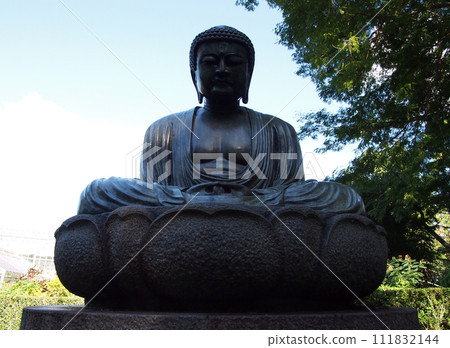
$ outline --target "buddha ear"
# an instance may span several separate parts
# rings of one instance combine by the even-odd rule
[[[247,89],[243,97],[242,98],[242,102],[245,104],[249,103],[248,102],[248,89]]]
[[[197,85],[195,73],[195,71],[191,69],[191,77],[194,84],[195,88],[197,92],[198,103],[201,104],[203,103],[203,95],[199,91]]]
[[[198,103],[201,104],[203,103],[203,95],[199,92],[197,90]]]
[[[249,78],[247,84],[243,97],[242,96],[242,101],[245,105],[246,104],[248,103],[249,95],[249,91],[250,79]]]

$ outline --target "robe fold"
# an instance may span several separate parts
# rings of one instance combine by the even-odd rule
[[[227,172],[222,175],[209,175],[205,173],[197,173],[200,178],[194,178],[194,171],[198,169],[194,167],[192,151],[192,137],[196,136],[191,132],[197,108],[167,116],[157,121],[149,127],[145,136],[141,164],[141,179],[146,182],[157,182],[162,185],[176,186],[182,188],[187,188],[200,184],[210,182],[219,182],[240,184],[252,189],[257,189],[290,184],[295,181],[304,181],[301,150],[295,131],[291,125],[275,117],[267,115],[245,108],[249,119],[252,139],[250,157],[255,160],[259,154],[264,154],[263,160],[257,164],[262,174],[268,179],[262,179],[248,166],[243,167],[236,173],[235,178],[231,178]],[[296,160],[287,160],[286,168],[281,168],[281,161],[273,159],[273,154],[291,154],[296,156]],[[151,162],[155,157],[164,150],[170,150],[170,155],[163,160]],[[171,166],[171,175],[161,180],[161,175],[168,172],[166,165]],[[285,170],[281,176],[280,169]],[[161,149],[157,152],[153,152],[157,149]]]
[[[229,188],[228,194],[218,195],[199,195],[196,199],[200,202],[212,203],[216,202],[246,204],[259,204],[263,203],[271,205],[292,204],[331,213],[356,213],[363,214],[365,210],[361,197],[351,188],[334,182],[318,182],[314,180],[304,181],[301,150],[294,127],[280,119],[245,108],[250,123],[251,147],[250,157],[254,161],[245,165],[239,165],[234,172],[229,167],[215,173],[201,171],[198,163],[194,163],[192,149],[192,137],[196,136],[192,131],[195,118],[198,107],[190,110],[167,116],[153,123],[146,132],[141,160],[141,179],[112,178],[96,180],[87,186],[80,198],[78,213],[96,214],[111,211],[121,206],[134,205],[155,206],[174,205],[187,203],[193,196],[192,190],[206,186],[224,186]]]

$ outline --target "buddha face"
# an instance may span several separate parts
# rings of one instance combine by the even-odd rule
[[[196,70],[192,72],[192,76],[197,89],[206,99],[214,101],[235,101],[244,96],[249,86],[248,59],[248,54],[245,47],[235,42],[219,41],[210,41],[200,45],[197,52]]]

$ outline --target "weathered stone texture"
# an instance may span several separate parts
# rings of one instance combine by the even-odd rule
[[[357,214],[320,215],[310,209],[287,206],[275,209],[273,214],[264,207],[251,208],[216,204],[212,205],[193,205],[181,211],[179,207],[163,208],[124,207],[109,214],[77,216],[66,221],[56,233],[55,264],[62,282],[69,290],[89,300],[93,298],[92,305],[114,308],[160,309],[175,308],[203,309],[244,307],[250,309],[265,307],[276,308],[290,302],[302,308],[312,301],[330,303],[351,301],[355,295],[364,296],[376,289],[384,278],[387,255],[387,246],[384,231],[367,218]],[[109,280],[108,286],[95,296]]]

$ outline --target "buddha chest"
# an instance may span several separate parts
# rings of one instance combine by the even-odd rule
[[[241,154],[247,153],[251,153],[251,132],[250,125],[247,114],[239,114],[212,116],[209,114],[200,112],[194,120],[192,139],[192,153],[212,153],[217,154],[225,159],[229,159],[230,154],[236,154],[236,159],[238,163],[246,163]]]

